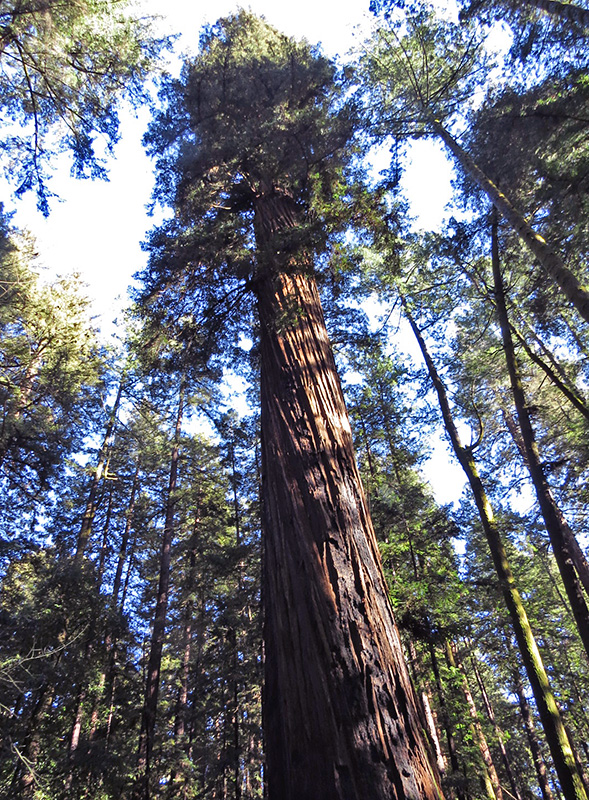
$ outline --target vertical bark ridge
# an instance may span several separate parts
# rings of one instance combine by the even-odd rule
[[[303,258],[301,272],[262,272],[256,284],[260,323],[264,533],[265,537],[265,624],[266,678],[264,710],[269,796],[281,800],[374,800],[380,798],[423,800],[442,796],[434,769],[425,748],[416,702],[403,659],[400,639],[392,616],[377,545],[353,452],[351,430],[315,283]],[[271,226],[262,220],[257,229],[263,244],[281,228],[277,221]],[[290,225],[294,214],[279,212],[277,217]]]

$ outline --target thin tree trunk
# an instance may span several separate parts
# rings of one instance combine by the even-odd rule
[[[49,343],[46,339],[45,344],[40,343],[32,359],[27,366],[20,385],[5,402],[3,410],[2,423],[0,430],[0,466],[3,464],[11,445],[14,441],[15,435],[14,427],[29,404],[31,398],[34,382],[40,371],[43,355]]]
[[[430,744],[435,754],[437,766],[441,776],[446,772],[446,765],[443,753],[441,747],[434,713],[432,709],[429,697],[429,693],[424,687],[419,694],[420,704],[420,708],[423,713],[423,720]],[[409,640],[408,645],[409,657],[415,683],[417,684],[422,682],[421,676],[423,671],[413,640]]]
[[[87,683],[86,685],[85,675],[79,688],[76,700],[76,708],[73,721],[68,750],[68,771],[64,783],[66,794],[70,792],[73,782],[74,776],[73,759],[78,748],[81,733],[84,714],[84,705],[87,694]]]
[[[581,397],[569,386],[565,382],[546,361],[536,354],[528,344],[523,336],[511,322],[510,329],[522,346],[532,362],[539,366],[553,384],[585,418],[589,420],[589,407]]]
[[[496,308],[501,330],[504,353],[525,454],[526,465],[529,471],[552,548],[583,644],[589,658],[589,612],[577,574],[584,574],[587,592],[589,592],[589,570],[585,558],[577,564],[574,560],[573,554],[582,555],[580,548],[571,548],[574,536],[554,499],[543,469],[516,359],[509,323],[499,259],[497,227],[497,216],[495,211],[492,227],[492,260]]]
[[[522,800],[520,792],[516,782],[510,759],[506,750],[503,732],[497,722],[493,707],[491,703],[475,659],[471,653],[471,662],[476,681],[477,681],[487,716],[493,727],[502,758],[506,774],[509,781],[513,797],[517,800]]]
[[[576,277],[565,265],[561,258],[546,242],[540,234],[536,233],[523,216],[512,204],[503,192],[486,176],[469,155],[437,120],[431,120],[433,128],[456,158],[467,175],[482,189],[534,255],[549,275],[560,288],[568,300],[574,305],[585,321],[589,322],[589,291],[582,286]]]
[[[92,747],[98,727],[100,713],[99,711],[101,702],[105,694],[105,690],[107,674],[106,668],[102,668],[97,684],[95,697],[90,718],[90,722],[88,739],[90,747]],[[112,659],[111,652],[116,646],[116,643],[107,641],[106,644],[107,655]]]
[[[231,642],[233,650],[233,682],[232,700],[233,722],[233,754],[234,776],[234,794],[235,800],[241,800],[241,766],[240,751],[241,747],[239,691],[240,687],[239,674],[238,641],[237,632],[234,628],[230,631],[232,635],[228,637]],[[234,434],[230,443],[231,479],[233,498],[235,537],[237,549],[241,546],[241,521],[237,477],[237,467],[235,455],[235,439]],[[243,586],[241,562],[238,566],[238,591],[241,596]]]
[[[118,604],[118,600],[129,538],[131,531],[136,497],[139,486],[140,461],[138,458],[135,469],[129,501],[125,514],[125,526],[121,541],[112,592],[112,601],[115,608]]]
[[[165,506],[165,515],[160,564],[160,571],[146,679],[146,687],[139,742],[137,768],[137,777],[133,793],[134,800],[149,800],[149,782],[152,750],[157,711],[162,653],[167,615],[170,576],[171,548],[173,539],[179,454],[179,446],[184,405],[184,378],[182,378],[179,394],[179,398],[170,466],[169,482]]]
[[[108,540],[110,532],[110,526],[112,515],[114,488],[113,477],[111,480],[108,491],[108,501],[102,535],[102,541],[100,550],[97,579],[101,585],[104,572],[109,546]]]
[[[441,795],[434,762],[429,759],[422,736],[416,704],[389,602],[377,545],[354,456],[350,427],[311,265],[303,255],[277,266],[283,233],[296,227],[298,211],[289,197],[273,189],[257,199],[255,223],[260,269],[252,287],[257,295],[260,325],[261,410],[263,485],[265,684],[263,707],[269,796],[272,800],[374,800],[378,798],[435,800]]]
[[[455,646],[449,642],[446,642],[446,653],[449,666],[458,671],[461,679],[461,688],[471,719],[471,730],[473,738],[478,747],[482,761],[483,771],[481,778],[486,793],[489,800],[503,800],[503,793],[492,757],[470,689],[466,672]]]
[[[515,694],[518,698],[519,705],[523,723],[531,753],[539,784],[544,800],[554,800],[554,796],[550,787],[548,776],[548,771],[541,752],[540,744],[536,735],[535,726],[529,705],[526,699],[522,680],[519,671],[519,667],[515,666],[512,674]]]
[[[545,733],[566,800],[587,800],[587,796],[577,769],[573,752],[564,728],[532,630],[515,581],[491,506],[479,476],[471,449],[463,446],[453,418],[445,388],[438,374],[420,331],[409,311],[406,300],[401,294],[401,300],[405,313],[419,345],[437,394],[445,426],[455,453],[469,481],[489,546],[503,595],[544,728]]]
[[[452,773],[452,777],[456,785],[456,795],[459,800],[465,800],[465,794],[458,778],[463,776],[463,771],[460,766],[453,730],[446,700],[445,692],[439,668],[438,659],[436,652],[434,643],[430,640],[428,643],[433,672],[437,690],[439,704],[443,727],[446,734],[446,740]]]
[[[37,780],[37,766],[41,749],[41,724],[52,705],[55,689],[53,685],[46,684],[39,691],[29,722],[27,735],[22,750],[17,752],[18,761],[13,778],[12,785],[14,796],[22,800],[30,800],[34,797]]]
[[[589,595],[589,563],[575,536],[563,517],[564,524],[561,531],[567,546],[569,557],[573,564],[579,579],[587,595]],[[528,466],[527,453],[521,429],[517,424],[507,409],[502,407],[502,415],[508,430],[526,466]],[[560,590],[556,582],[554,583],[557,593],[561,596]],[[563,604],[566,605],[566,601],[562,600]]]
[[[187,748],[186,726],[188,714],[188,693],[192,647],[194,608],[194,589],[196,580],[197,564],[197,546],[199,518],[197,513],[194,521],[188,556],[189,566],[184,589],[187,596],[184,606],[182,618],[182,632],[181,657],[178,693],[176,703],[174,729],[174,743],[178,752],[186,752]],[[176,769],[171,772],[169,781],[171,797],[176,796],[181,789]],[[181,778],[185,786],[186,783],[186,775]]]

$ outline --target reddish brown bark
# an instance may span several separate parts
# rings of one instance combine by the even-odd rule
[[[18,759],[12,782],[12,788],[14,795],[22,800],[33,800],[38,780],[37,775],[37,765],[41,751],[41,725],[49,711],[54,697],[55,689],[53,685],[45,684],[39,691],[31,715],[28,726],[28,731],[22,749],[17,751]]]
[[[254,287],[258,302],[260,330],[263,497],[263,527],[265,542],[264,597],[265,670],[264,717],[269,800],[369,800],[409,798],[423,800],[441,797],[438,780],[424,745],[417,708],[388,599],[380,558],[353,452],[351,431],[316,286],[303,257],[280,271],[270,257],[263,262]],[[273,192],[260,198],[256,207],[257,243],[262,256],[271,251],[274,235],[296,225],[296,210],[290,198]]]

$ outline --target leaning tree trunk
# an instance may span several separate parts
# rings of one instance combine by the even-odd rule
[[[589,421],[589,407],[586,403],[583,397],[579,396],[577,391],[565,382],[565,380],[557,374],[556,370],[535,352],[527,342],[525,338],[512,322],[510,322],[510,329],[532,362],[539,366],[551,382],[584,417]]]
[[[417,340],[438,398],[446,430],[457,458],[469,481],[509,615],[528,678],[532,688],[547,740],[561,785],[566,800],[587,800],[587,796],[578,771],[571,745],[566,733],[546,671],[507,557],[507,553],[488,498],[478,472],[471,448],[465,447],[462,443],[453,417],[445,387],[436,369],[420,330],[410,312],[405,297],[400,295],[405,314]]]
[[[440,671],[434,642],[431,637],[428,637],[428,646],[438,697],[438,702],[442,723],[446,736],[447,747],[452,771],[450,777],[453,781],[455,785],[455,793],[458,800],[466,800],[466,795],[460,779],[464,777],[464,772],[460,764],[454,735],[453,724],[446,699],[446,691],[442,679]]]
[[[585,575],[586,587],[589,591],[589,576],[586,569],[587,563],[579,546],[580,556],[576,565],[573,555],[578,551],[570,545],[575,538],[554,498],[544,472],[516,358],[509,322],[498,250],[497,215],[494,211],[492,230],[492,262],[495,302],[501,331],[504,354],[521,435],[526,465],[530,474],[540,509],[563,583],[583,645],[589,659],[589,613],[578,575]]]
[[[487,716],[493,727],[497,744],[499,748],[507,777],[510,784],[512,794],[515,800],[522,800],[522,796],[516,783],[515,776],[510,759],[505,746],[505,739],[504,734],[497,721],[496,716],[474,656],[471,652],[471,663],[483,702]]]
[[[487,195],[491,201],[534,255],[541,265],[585,320],[589,323],[589,291],[581,285],[577,278],[565,265],[558,253],[532,228],[523,215],[479,167],[469,155],[437,120],[431,120],[431,125],[453,154],[465,172]]]
[[[263,707],[269,800],[433,800],[442,794],[423,741],[416,704],[389,602],[378,550],[354,456],[351,431],[311,265],[303,255],[277,267],[279,235],[297,226],[295,202],[274,190],[259,197],[256,209],[256,234],[260,264],[253,288],[257,295],[260,325],[263,530],[265,546],[264,581],[265,690]]]
[[[115,401],[109,415],[103,441],[98,454],[97,465],[93,472],[86,505],[76,545],[75,562],[79,564],[85,553],[92,531],[92,526],[97,509],[98,491],[101,479],[105,476],[107,469],[107,460],[108,450],[112,445],[124,383],[123,376],[120,381]]]
[[[542,755],[540,743],[536,734],[535,726],[531,710],[526,697],[523,682],[520,673],[519,664],[514,663],[512,671],[513,690],[518,699],[519,706],[523,725],[526,735],[543,800],[554,800],[554,795],[550,786],[547,767]],[[505,636],[509,647],[509,636]]]

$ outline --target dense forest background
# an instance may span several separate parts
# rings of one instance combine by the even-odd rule
[[[156,165],[155,201],[167,211],[144,245],[148,255],[117,343],[100,338],[77,277],[42,280],[35,241],[3,212],[0,231],[0,798],[252,798],[268,796],[262,725],[263,635],[262,457],[259,374],[264,345],[261,283],[275,210],[259,205],[268,192],[289,222],[278,252],[287,275],[292,253],[305,253],[305,270],[316,278],[352,426],[357,458],[416,700],[416,713],[447,799],[585,800],[589,791],[589,567],[587,556],[589,377],[588,201],[589,195],[588,8],[549,0],[480,0],[446,9],[419,2],[373,2],[374,34],[338,64],[312,45],[291,40],[249,12],[240,11],[202,30],[199,50],[176,78],[158,72],[169,42],[157,37],[148,21],[111,0],[10,2],[0,8],[0,99],[5,117],[0,144],[6,206],[31,192],[51,220],[51,161],[67,151],[77,177],[105,177],[104,153],[116,144],[122,104],[151,105],[152,119],[144,142]],[[452,214],[441,231],[416,230],[399,186],[415,139],[437,140],[457,166]],[[439,506],[421,471],[433,436],[448,442],[467,484],[459,504]],[[229,374],[247,387],[248,414],[235,412],[226,385]]]

